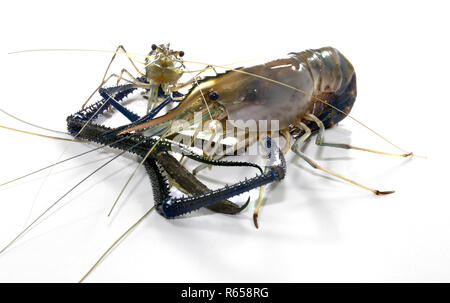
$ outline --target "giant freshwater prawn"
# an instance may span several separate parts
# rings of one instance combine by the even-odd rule
[[[241,206],[227,199],[259,187],[260,191],[253,218],[255,226],[258,227],[258,215],[265,185],[283,179],[287,169],[284,156],[290,149],[314,168],[379,195],[390,194],[394,191],[382,191],[362,184],[340,174],[323,167],[302,151],[301,147],[314,133],[318,133],[315,141],[317,145],[405,157],[413,154],[404,150],[398,154],[383,152],[342,143],[330,143],[325,140],[325,130],[347,117],[356,99],[356,76],[352,64],[336,49],[328,47],[289,54],[288,58],[275,60],[267,63],[245,68],[230,69],[225,66],[202,63],[205,67],[198,72],[214,68],[227,68],[227,72],[213,76],[200,78],[197,74],[185,82],[179,82],[182,74],[187,73],[184,64],[191,61],[182,60],[184,52],[171,50],[169,45],[152,45],[152,49],[143,64],[145,72],[141,72],[130,54],[121,45],[115,52],[99,86],[83,105],[81,110],[67,118],[68,130],[75,140],[83,140],[100,144],[94,151],[106,146],[120,149],[118,154],[79,182],[34,220],[5,247],[0,253],[4,251],[35,224],[49,210],[75,188],[96,172],[118,157],[127,153],[137,154],[150,177],[154,194],[155,205],[104,253],[82,280],[88,275],[118,241],[155,209],[164,217],[174,218],[204,207],[220,213],[237,214],[248,205],[249,200]],[[257,176],[212,191],[194,176],[198,171],[190,172],[173,154],[182,155],[209,166],[249,166],[259,172]],[[219,133],[220,141],[214,143],[215,151],[205,154],[193,149],[193,145],[203,128],[195,127],[197,113],[200,117],[200,124],[215,125],[205,130],[212,132],[212,139]],[[243,153],[254,143],[260,141],[267,163],[265,169],[252,162],[232,161],[223,158]],[[129,95],[139,89],[148,102],[147,111],[141,116],[136,114],[123,105]],[[242,135],[241,140],[223,153],[217,148],[224,137],[223,132],[229,121]],[[109,68],[118,52],[126,54],[139,76],[135,76],[124,68],[119,75],[108,73]],[[119,127],[111,128],[101,124],[111,108],[128,119],[129,123]],[[196,129],[191,138],[182,142],[178,140],[180,133],[190,127]],[[4,185],[74,158],[70,157],[21,177],[1,184]],[[170,196],[169,186],[174,186],[188,195],[182,197]],[[283,136],[286,143],[284,148],[278,147],[273,138]],[[88,104],[98,89],[102,100]],[[113,78],[117,79],[115,86],[106,87],[104,83]],[[182,127],[174,127],[179,121],[188,122]],[[185,94],[178,91],[190,86],[189,91]],[[114,208],[124,189],[114,203]],[[168,107],[172,104],[176,104],[172,110]],[[261,130],[261,124],[267,127]],[[274,125],[270,121],[278,121]]]

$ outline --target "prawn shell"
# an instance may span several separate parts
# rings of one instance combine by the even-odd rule
[[[252,121],[258,127],[258,131],[262,131],[261,127],[266,126],[267,130],[275,131],[287,128],[291,123],[306,112],[312,95],[314,91],[314,82],[309,73],[304,70],[305,68],[293,59],[281,59],[264,64],[242,69],[244,73],[236,72],[228,73],[218,80],[213,90],[218,91],[220,97],[218,101],[226,110],[229,121],[238,128],[243,128],[252,125]],[[292,87],[299,88],[303,91],[293,90]],[[245,73],[251,73],[251,76]]]

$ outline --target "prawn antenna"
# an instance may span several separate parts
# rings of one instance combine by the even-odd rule
[[[140,223],[155,209],[155,206],[154,206],[148,210],[142,217],[123,233],[119,238],[115,240],[111,246],[105,251],[95,263],[88,271],[79,281],[78,283],[82,283],[87,277],[108,254],[116,245]]]
[[[44,130],[56,133],[63,134],[68,134],[67,132],[59,131],[44,127],[31,123],[19,118],[18,117],[7,112],[1,108],[0,107],[0,111],[4,113],[6,115],[18,121],[31,126]]]
[[[0,129],[1,128],[17,132],[28,134],[32,135],[46,138],[51,139],[64,141],[75,142],[85,142],[87,141],[81,140],[74,140],[71,138],[67,138],[52,136],[42,134],[28,131],[17,129],[6,126],[0,125]]]
[[[64,198],[85,181],[90,177],[106,166],[110,163],[130,150],[131,150],[144,142],[145,140],[138,142],[129,148],[121,152],[106,162],[96,169],[90,173],[66,192],[37,217],[28,225],[11,241],[3,248],[0,251],[0,255],[7,249],[15,242],[24,234],[37,222],[56,205]]]
[[[164,135],[159,138],[153,145],[135,169],[128,179],[125,184],[122,188],[120,192],[112,206],[107,216],[109,217],[119,200],[129,183],[136,173],[138,169],[142,166],[147,159],[154,150],[161,140],[163,139],[170,129],[170,127],[169,127],[164,134]],[[143,142],[146,140],[144,139],[139,142]]]
[[[113,53],[115,52],[110,50],[92,49],[88,49],[68,48],[48,48],[44,49],[31,49],[23,50],[8,52],[9,55],[13,54],[17,54],[35,52],[96,52],[109,53]]]
[[[129,137],[124,137],[108,144],[97,147],[73,156],[51,164],[49,165],[33,171],[24,175],[15,178],[0,184],[0,187],[11,183],[32,175],[47,169],[63,163],[74,159],[93,152],[118,143],[128,138]],[[16,129],[5,126],[0,125],[0,128],[4,128],[10,130],[42,137],[60,140],[75,142],[88,142],[90,141],[80,140],[74,141],[70,139],[66,138],[62,138],[49,136],[37,133],[34,133],[26,131]]]

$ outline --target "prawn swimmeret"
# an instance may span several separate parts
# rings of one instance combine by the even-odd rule
[[[227,200],[256,188],[261,190],[254,213],[254,224],[258,228],[258,214],[265,184],[284,179],[287,170],[284,156],[290,149],[314,168],[379,195],[389,194],[395,191],[381,191],[361,184],[321,166],[302,151],[302,146],[314,133],[318,133],[315,141],[316,145],[347,149],[355,149],[375,153],[404,157],[411,156],[410,151],[394,154],[341,143],[325,142],[324,131],[348,116],[356,99],[356,75],[352,64],[335,48],[329,47],[292,53],[286,58],[250,67],[231,69],[224,73],[199,79],[195,76],[187,82],[179,83],[184,68],[183,51],[171,51],[168,45],[153,46],[146,60],[145,73],[141,73],[127,52],[131,62],[139,73],[139,77],[134,77],[125,69],[118,75],[105,75],[98,89],[103,99],[90,105],[86,101],[81,110],[67,118],[69,132],[77,139],[85,140],[120,149],[119,156],[127,152],[136,154],[142,158],[141,165],[145,166],[152,183],[155,205],[143,218],[154,208],[165,218],[174,218],[205,207],[221,213],[236,214],[246,207],[250,201],[241,206]],[[260,172],[256,176],[212,191],[196,178],[195,174],[205,166],[246,166],[255,168]],[[252,162],[228,161],[223,158],[248,152],[259,141],[262,145],[267,164],[264,170]],[[147,114],[139,116],[127,108],[124,102],[131,93],[140,89],[148,100]],[[131,122],[116,128],[106,127],[103,122],[107,119],[106,112],[112,105]],[[190,173],[173,154],[180,154],[203,164]],[[172,184],[187,195],[183,197],[173,197],[168,189]],[[113,76],[117,78],[117,86],[105,88],[104,83]],[[35,220],[0,252],[7,248],[39,219],[42,215]],[[278,147],[275,138],[280,136],[284,138],[285,147]],[[199,151],[196,144],[200,141],[209,147]],[[195,130],[193,135],[187,138],[185,132],[189,128]],[[198,135],[203,129],[209,134],[209,139]],[[179,101],[177,106],[169,111],[167,105]],[[177,91],[190,86],[189,90],[185,95]],[[229,138],[237,139],[231,145],[224,143]],[[206,64],[208,68],[227,68],[222,66]],[[126,52],[122,46],[117,49]]]

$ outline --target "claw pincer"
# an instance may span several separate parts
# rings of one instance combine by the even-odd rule
[[[235,184],[223,187],[219,189],[192,196],[181,198],[174,198],[168,197],[161,203],[157,204],[156,210],[162,215],[167,218],[173,218],[213,204],[218,201],[230,198],[275,181],[280,181],[285,177],[286,171],[286,164],[283,154],[279,148],[274,144],[270,138],[263,139],[264,147],[267,153],[269,162],[268,169],[265,173],[260,174],[255,177],[239,182]]]

